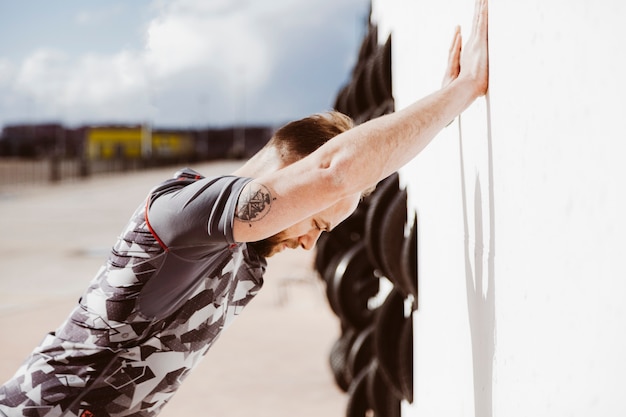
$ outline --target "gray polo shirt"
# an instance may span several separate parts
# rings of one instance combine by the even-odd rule
[[[152,190],[145,203],[138,208],[113,248],[109,259],[101,268],[69,317],[56,331],[49,333],[12,379],[0,388],[0,411],[10,415],[97,417],[105,416],[155,416],[176,391],[183,380],[229,324],[261,289],[266,262],[247,245],[234,242],[232,228],[237,199],[242,188],[250,179],[231,176],[206,178],[187,168]]]

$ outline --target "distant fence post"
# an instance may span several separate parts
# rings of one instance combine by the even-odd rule
[[[79,178],[86,178],[90,176],[90,171],[89,160],[84,155],[79,158]]]
[[[49,162],[49,181],[54,183],[55,182],[59,182],[61,179],[61,158],[55,153],[50,157]]]

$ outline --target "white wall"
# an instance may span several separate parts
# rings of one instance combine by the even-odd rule
[[[626,135],[623,124],[626,113],[626,36],[623,29],[626,18],[626,2],[615,0],[492,0],[490,6],[490,43],[491,73],[489,98],[479,100],[400,173],[409,188],[411,204],[419,214],[419,309],[415,316],[415,403],[404,408],[404,416],[626,416],[626,190]],[[397,109],[439,87],[454,26],[461,23],[465,37],[470,30],[473,0],[374,0],[373,14],[384,38],[389,31],[393,37],[393,80]]]

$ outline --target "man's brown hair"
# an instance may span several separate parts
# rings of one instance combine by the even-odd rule
[[[312,153],[329,140],[343,132],[352,128],[354,124],[351,118],[337,111],[328,111],[330,112],[316,114],[291,122],[283,126],[276,131],[268,143],[268,146],[273,146],[278,150],[283,161],[290,163],[294,162]]]

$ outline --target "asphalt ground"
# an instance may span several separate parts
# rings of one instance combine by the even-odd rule
[[[339,321],[332,313],[325,298],[323,284],[312,267],[314,253],[300,250],[286,251],[269,259],[264,288],[220,338],[160,415],[164,417],[198,416],[249,417],[344,416],[348,398],[335,384],[328,362],[328,353],[340,333]],[[130,216],[152,186],[171,176],[177,168],[163,168],[146,171],[107,175],[53,185],[30,185],[2,186],[0,193],[0,384],[8,379],[47,332],[54,330],[63,321],[107,256],[108,251]],[[221,161],[190,166],[205,175],[229,173],[239,167],[241,162]]]

